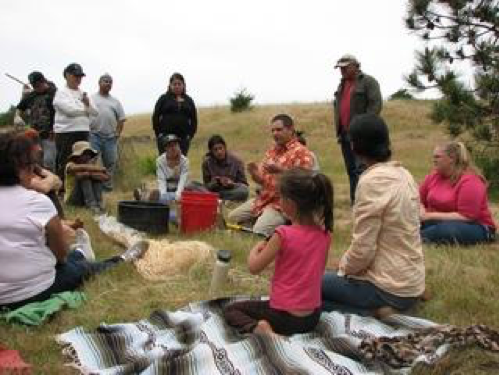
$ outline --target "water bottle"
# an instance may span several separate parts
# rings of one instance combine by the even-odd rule
[[[228,272],[230,266],[231,252],[228,250],[217,250],[217,259],[214,268],[211,282],[210,286],[209,293],[212,296],[216,295],[217,293],[225,283],[227,278]]]

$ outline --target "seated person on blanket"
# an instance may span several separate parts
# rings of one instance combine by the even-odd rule
[[[473,245],[479,243],[486,243],[495,239],[496,226],[489,208],[487,193],[487,182],[473,166],[467,150],[464,143],[453,141],[435,148],[433,156],[435,170],[425,178],[420,188],[420,196],[422,205],[421,216],[421,234],[423,242],[438,244],[452,244]]]
[[[72,152],[66,165],[65,174],[66,191],[65,202],[70,205],[87,207],[94,213],[102,213],[104,209],[102,194],[103,188],[103,182],[107,181],[109,178],[106,168],[98,164],[99,160],[97,151],[93,150],[88,141],[78,141],[73,144]]]
[[[224,308],[224,316],[228,324],[236,328],[242,333],[262,333],[288,335],[308,332],[314,329],[319,320],[321,312],[321,281],[331,242],[331,234],[333,226],[333,189],[330,181],[325,175],[300,168],[294,168],[284,172],[280,177],[279,186],[281,205],[284,214],[290,219],[292,224],[279,226],[269,240],[260,242],[251,250],[248,259],[248,266],[251,273],[258,274],[275,260],[275,268],[271,284],[270,301],[245,301],[232,303]]]
[[[205,156],[202,165],[202,172],[204,185],[209,191],[218,193],[221,199],[233,201],[245,201],[248,197],[249,192],[247,179],[245,173],[244,165],[240,159],[227,150],[226,141],[219,135],[212,135],[208,141],[208,152]]]
[[[52,202],[46,196],[28,188],[32,179],[34,162],[31,141],[25,137],[20,137],[10,133],[0,134],[0,208],[0,265],[0,308],[15,309],[28,303],[42,301],[50,298],[52,294],[73,290],[80,286],[86,278],[103,271],[121,262],[133,260],[140,256],[149,243],[141,241],[135,244],[120,256],[116,256],[101,262],[91,261],[94,257],[88,234],[81,229],[75,232],[68,225],[63,225]],[[71,253],[68,244],[73,237],[77,240],[74,249]]]
[[[158,189],[147,189],[144,184],[141,188],[134,189],[134,196],[136,200],[158,202],[168,204],[180,201],[181,195],[185,188],[189,177],[189,159],[181,153],[180,144],[180,138],[171,134],[160,137],[159,141],[162,146],[164,151],[156,160],[156,174]],[[174,211],[170,209],[170,219],[174,219]]]
[[[328,272],[324,275],[322,286],[323,308],[327,311],[338,310],[364,315],[385,316],[395,311],[402,311],[412,307],[425,290],[425,267],[421,239],[419,233],[419,202],[418,187],[410,173],[398,161],[390,161],[391,154],[388,128],[382,118],[372,114],[355,116],[350,126],[350,135],[353,151],[368,167],[361,175],[357,186],[355,203],[353,207],[353,224],[351,244],[340,260],[338,272]]]
[[[228,222],[238,224],[252,224],[253,232],[269,237],[279,225],[285,224],[286,220],[281,211],[276,183],[280,174],[286,170],[295,167],[301,167],[310,170],[314,162],[310,151],[297,140],[293,119],[287,114],[278,114],[271,119],[270,128],[274,143],[266,153],[261,163],[249,162],[247,167],[253,181],[261,186],[261,190],[257,197],[247,201],[230,212],[228,216]]]
[[[38,132],[34,129],[31,128],[18,134],[20,136],[26,137],[32,141],[33,145],[32,153],[35,161],[34,170],[34,174],[30,184],[30,188],[49,197],[54,204],[60,218],[64,218],[64,211],[58,196],[58,193],[62,185],[60,178],[49,170],[42,167],[43,159],[43,153]]]

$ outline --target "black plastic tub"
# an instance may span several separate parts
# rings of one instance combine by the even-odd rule
[[[135,229],[146,232],[156,234],[168,233],[169,207],[164,204],[154,202],[132,201],[120,201],[118,204],[118,221]]]

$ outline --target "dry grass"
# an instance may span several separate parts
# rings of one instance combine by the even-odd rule
[[[142,279],[131,265],[122,265],[90,281],[84,288],[89,300],[82,308],[57,314],[51,321],[39,328],[0,325],[0,341],[12,348],[20,350],[25,359],[34,365],[37,373],[50,374],[70,373],[64,367],[61,352],[54,340],[54,335],[79,326],[92,329],[102,322],[110,323],[132,321],[146,317],[155,309],[175,309],[193,301],[207,298],[212,261],[195,265],[188,273],[174,276],[167,281],[153,282]],[[340,151],[333,136],[330,103],[258,106],[249,112],[232,114],[227,106],[200,109],[200,126],[189,155],[193,179],[199,179],[201,160],[205,152],[208,137],[214,133],[223,134],[230,148],[246,161],[259,160],[271,143],[267,126],[269,118],[280,111],[294,115],[299,129],[305,130],[309,147],[318,155],[322,170],[333,179],[335,190],[335,215],[336,221],[332,256],[340,256],[348,247],[351,223],[347,180]],[[462,325],[481,323],[499,327],[499,295],[497,287],[499,283],[499,245],[464,248],[430,247],[425,248],[428,272],[427,283],[434,297],[415,312],[419,315],[440,322]],[[429,105],[425,102],[401,102],[386,102],[383,114],[391,129],[395,159],[401,160],[419,181],[429,171],[433,146],[445,137],[441,130],[428,121]],[[115,213],[118,200],[131,199],[131,189],[144,179],[154,180],[154,176],[146,174],[139,166],[144,159],[156,157],[156,148],[151,136],[150,115],[137,115],[127,122],[121,154],[121,173],[117,191],[105,197],[107,205]],[[217,249],[231,249],[234,255],[229,283],[222,292],[227,295],[240,294],[267,294],[269,271],[255,278],[246,271],[245,261],[248,250],[257,239],[237,232],[215,231],[187,237],[191,239],[205,241]],[[487,374],[498,373],[498,356],[474,350],[468,350],[451,355],[436,368],[417,370],[421,374]],[[70,216],[80,216],[91,233],[97,257],[102,258],[118,253],[122,250],[102,234],[87,213],[78,210],[69,212]],[[171,240],[185,238],[172,230],[168,237]],[[495,219],[499,218],[499,210],[494,206]]]

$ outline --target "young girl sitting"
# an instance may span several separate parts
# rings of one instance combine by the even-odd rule
[[[295,168],[284,172],[279,180],[279,190],[283,213],[291,220],[292,224],[279,226],[269,240],[258,243],[250,252],[248,259],[248,266],[251,274],[258,274],[275,259],[275,269],[271,284],[270,301],[244,301],[231,304],[224,308],[224,315],[228,324],[236,328],[242,333],[259,333],[289,335],[308,332],[314,329],[319,320],[321,311],[321,282],[331,241],[331,235],[333,224],[333,189],[330,180],[323,174],[299,168]]]

